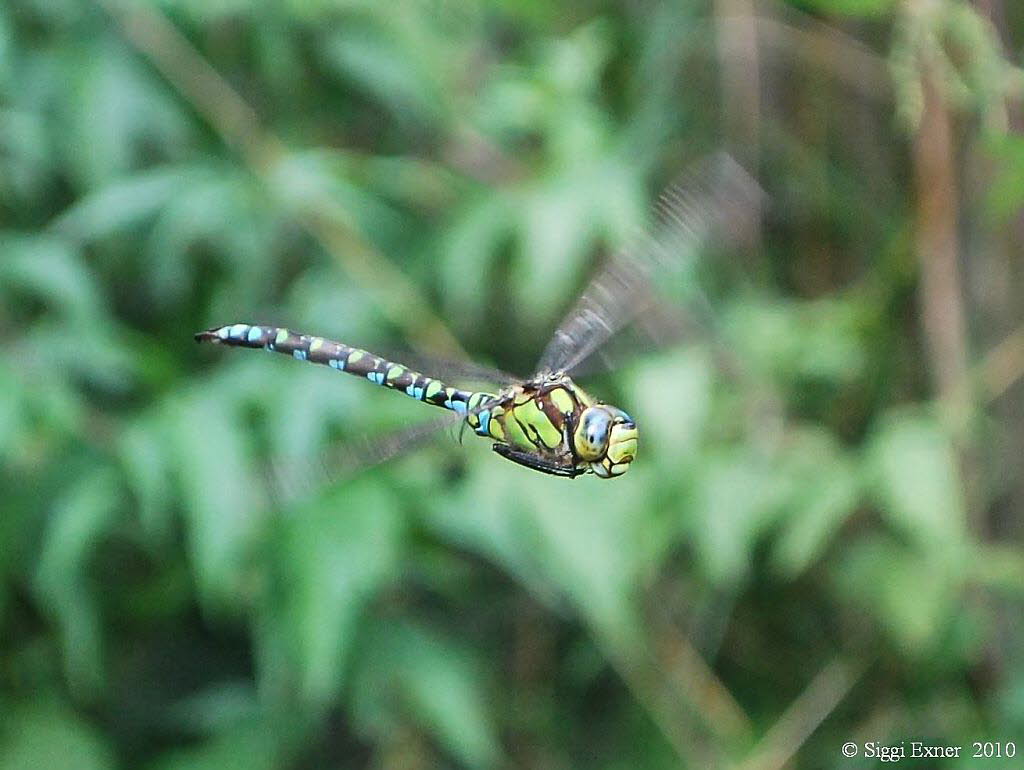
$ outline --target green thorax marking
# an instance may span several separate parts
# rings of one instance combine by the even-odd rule
[[[488,435],[520,451],[534,453],[542,457],[562,464],[579,462],[572,449],[571,434],[583,410],[595,402],[568,377],[564,375],[551,380],[512,386],[498,395],[496,405],[490,408],[491,417]]]

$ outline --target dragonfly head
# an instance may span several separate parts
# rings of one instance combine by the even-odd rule
[[[574,445],[581,459],[589,463],[594,473],[601,478],[611,478],[624,474],[636,455],[638,433],[635,423],[630,416],[618,408],[605,404],[597,404],[584,410],[574,433]]]

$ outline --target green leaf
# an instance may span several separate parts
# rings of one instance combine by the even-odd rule
[[[353,708],[360,729],[376,732],[393,720],[401,719],[399,714],[387,715],[389,696],[393,695],[417,723],[454,757],[469,768],[488,768],[497,765],[501,754],[491,710],[489,693],[483,684],[483,667],[481,659],[467,647],[441,635],[410,624],[389,624],[378,627],[374,643],[368,646],[369,655],[363,662]]]
[[[20,340],[24,350],[37,360],[33,361],[37,370],[54,373],[54,379],[66,377],[73,383],[76,376],[103,390],[122,393],[128,390],[139,374],[140,361],[122,337],[120,329],[104,317],[91,322],[81,321],[62,323],[49,319],[42,320]]]
[[[14,372],[7,365],[6,360],[0,359],[0,391],[6,395],[0,401],[0,457],[6,458],[21,442],[22,432],[25,428],[25,413],[29,395]]]
[[[948,435],[933,418],[912,412],[901,411],[888,414],[873,434],[865,449],[870,488],[884,516],[898,530],[925,549],[950,558],[961,552],[966,543],[966,528],[962,486],[954,448]]]
[[[201,598],[215,609],[243,608],[246,597],[246,572],[253,554],[254,540],[261,527],[265,514],[257,485],[259,478],[251,461],[246,432],[241,430],[228,393],[222,399],[210,388],[199,396],[181,399],[168,409],[173,421],[174,446],[180,482],[183,488],[187,515],[187,538]]]
[[[190,178],[183,181],[187,186],[159,203],[153,212],[156,216],[147,244],[148,268],[145,278],[155,298],[162,303],[180,301],[195,283],[192,249],[202,246],[214,247],[222,251],[224,263],[237,265],[237,275],[247,276],[246,268],[265,278],[269,267],[266,262],[271,240],[266,231],[273,221],[267,219],[263,197],[254,195],[255,179],[227,164],[224,168],[215,167],[181,171]]]
[[[189,198],[191,185],[197,182],[197,169],[171,167],[152,169],[111,182],[80,198],[51,224],[52,228],[69,238],[86,241],[106,237],[152,217],[161,209],[176,199]]]
[[[172,710],[172,717],[168,720],[176,727],[196,735],[211,735],[228,733],[257,719],[260,713],[260,706],[256,691],[250,679],[215,682],[196,694],[190,695],[177,703]]]
[[[15,56],[12,26],[7,16],[0,17],[0,94],[9,98],[12,90],[11,86],[14,74],[14,66]]]
[[[633,596],[639,573],[646,569],[651,552],[644,540],[647,496],[631,485],[566,484],[564,480],[495,462],[496,457],[474,453],[478,465],[459,495],[434,501],[429,520],[451,543],[474,550],[504,567],[543,602],[559,606],[568,600],[595,631],[612,644],[625,644],[635,639],[638,626]],[[473,516],[463,515],[465,510],[473,510]]]
[[[47,611],[60,626],[66,670],[72,686],[86,693],[93,691],[100,685],[103,675],[102,646],[103,636],[95,597],[89,583],[86,569],[98,543],[114,524],[119,501],[119,487],[114,473],[98,465],[89,473],[71,485],[54,507],[48,523],[35,576],[35,589]]]
[[[898,0],[802,0],[803,3],[823,13],[840,14],[857,17],[879,17],[896,9]]]
[[[6,292],[15,287],[23,291],[30,292],[46,302],[53,310],[67,314],[77,320],[92,322],[105,315],[102,310],[102,294],[95,277],[86,266],[78,251],[61,238],[42,235],[23,235],[3,232],[0,236],[0,250],[5,256],[0,262],[0,291]]]
[[[4,705],[4,717],[0,724],[0,770],[110,770],[116,767],[114,753],[106,740],[83,719],[62,705],[42,699],[29,702]]]
[[[853,461],[844,454],[832,436],[823,430],[805,430],[793,432],[789,439],[786,461],[779,470],[780,480],[786,487],[781,505],[782,530],[775,544],[772,556],[775,564],[784,574],[793,577],[804,571],[823,554],[831,538],[850,514],[855,511],[860,495],[859,475]]]
[[[45,194],[47,184],[52,182],[54,158],[52,149],[47,136],[44,116],[26,110],[0,109],[0,199],[11,196],[12,200],[22,200],[27,210],[31,204]],[[3,88],[3,65],[0,61],[0,89]]]
[[[879,622],[891,641],[904,656],[919,660],[936,653],[939,644],[950,631],[951,622],[955,619],[962,573],[962,565],[920,554],[885,539],[874,538],[850,545],[836,570],[837,589],[847,602],[863,613]]]
[[[718,452],[704,458],[696,480],[692,503],[687,506],[692,516],[690,523],[696,545],[707,575],[715,583],[732,584],[746,576],[751,566],[752,554],[756,539],[766,526],[774,520],[776,500],[770,498],[769,493],[773,492],[771,469],[752,453],[739,450]]]
[[[591,214],[591,185],[584,180],[565,177],[553,179],[524,195],[520,205],[521,226],[520,248],[512,278],[518,299],[517,305],[528,318],[550,316],[552,308],[559,309],[576,284],[582,262],[594,240],[594,218]]]
[[[68,73],[74,87],[63,93],[64,101],[61,106],[69,135],[62,143],[65,164],[83,187],[101,185],[121,177],[140,165],[143,158],[151,158],[155,155],[173,158],[188,139],[191,130],[180,103],[172,97],[168,85],[143,64],[140,58],[132,54],[120,39],[100,28],[101,33],[86,49],[77,51],[76,66]]]
[[[384,105],[401,122],[407,122],[411,116],[421,123],[431,123],[439,118],[439,110],[444,104],[445,96],[432,76],[433,72],[428,68],[419,66],[417,50],[406,45],[412,41],[406,36],[396,36],[393,30],[361,24],[337,27],[324,45],[323,54],[328,65]]]
[[[713,373],[709,357],[702,351],[692,348],[659,357],[656,361],[637,366],[629,374],[629,404],[636,404],[628,410],[643,427],[639,452],[645,462],[654,463],[665,472],[678,475],[681,469],[693,466],[701,449],[701,439],[710,419],[712,403]]]
[[[988,149],[994,160],[993,179],[985,193],[986,207],[991,211],[992,216],[1002,221],[1006,221],[1015,216],[1024,200],[1024,138],[1014,134],[1006,135],[998,134],[987,141]]]
[[[848,382],[860,375],[865,366],[865,355],[860,338],[856,305],[829,299],[810,301],[747,301],[735,305],[727,321],[731,327],[727,339],[743,341],[743,357],[756,361],[759,369],[776,372],[790,380],[800,377],[818,380]]]
[[[150,770],[275,770],[281,767],[283,762],[275,731],[265,724],[258,723],[240,727],[217,734],[198,746],[170,751],[147,766]]]
[[[126,473],[128,483],[138,502],[138,517],[145,532],[153,541],[162,541],[170,534],[171,522],[168,512],[172,501],[172,493],[170,473],[172,462],[171,452],[168,443],[168,430],[165,421],[149,416],[126,427],[119,439],[119,454]]]
[[[492,266],[500,256],[500,246],[512,233],[511,221],[517,202],[500,193],[473,198],[454,214],[454,218],[443,230],[437,247],[439,266],[439,279],[442,287],[445,310],[451,317],[462,319],[464,324],[472,326],[483,322],[489,303]]]
[[[281,619],[296,656],[300,678],[299,685],[306,700],[316,704],[327,703],[343,687],[347,660],[365,607],[387,583],[395,579],[399,570],[403,532],[403,524],[394,496],[379,486],[359,480],[341,485],[313,503],[294,511],[285,524],[275,556],[278,561],[277,571],[288,591]]]

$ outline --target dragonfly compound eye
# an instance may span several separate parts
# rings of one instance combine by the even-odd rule
[[[576,450],[580,457],[587,461],[595,461],[603,457],[607,448],[613,420],[612,415],[602,406],[595,406],[584,409],[574,435],[574,442]]]

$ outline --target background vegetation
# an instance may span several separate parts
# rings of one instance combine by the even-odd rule
[[[0,20],[0,768],[635,767],[870,767],[839,755],[842,741],[1024,741],[1022,479],[1024,442],[1021,220],[1024,5],[1006,0],[701,0],[573,3],[459,2],[7,0]],[[636,415],[643,437],[637,466],[618,482],[549,479],[502,462],[480,441],[449,438],[340,484],[320,485],[316,459],[327,446],[430,418],[424,407],[322,369],[253,353],[195,347],[192,331],[234,321],[277,323],[384,351],[405,347],[526,373],[592,268],[639,223],[654,191],[693,159],[726,146],[760,179],[768,196],[756,244],[706,251],[675,291],[710,298],[709,331],[663,351],[635,349],[588,386]],[[310,491],[299,505],[274,504],[261,469],[273,455],[300,459],[294,480]],[[998,766],[964,758],[943,767]]]

